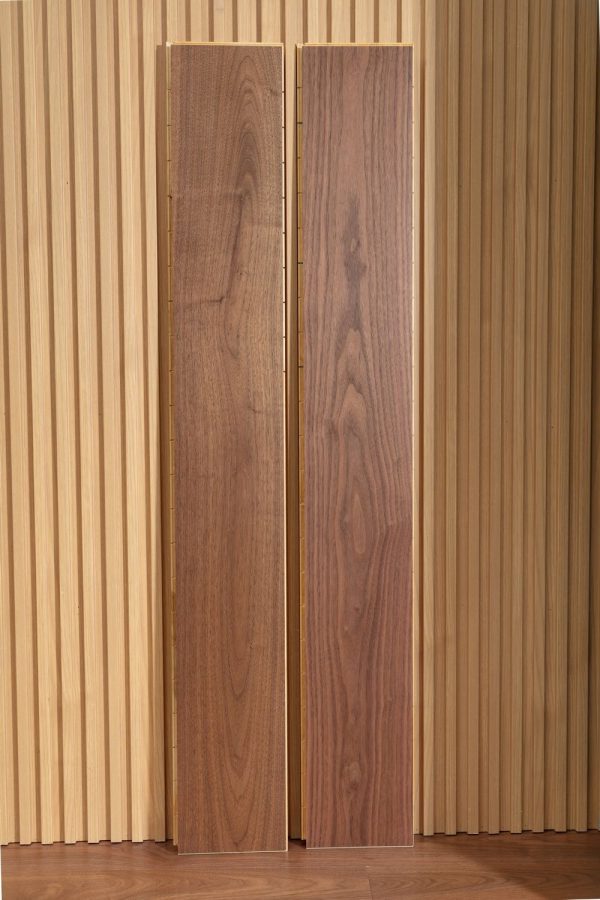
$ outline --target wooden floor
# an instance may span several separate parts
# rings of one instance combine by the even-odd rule
[[[206,856],[178,856],[170,844],[100,844],[10,846],[2,850],[3,898],[81,898],[206,898],[210,900],[292,900],[389,900],[411,897],[461,898],[467,896],[505,898],[600,898],[600,832],[562,834],[440,837],[417,839],[413,849],[308,851],[298,842],[291,843],[288,853]]]

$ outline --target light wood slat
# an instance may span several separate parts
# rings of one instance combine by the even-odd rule
[[[190,8],[190,33],[189,40],[196,42],[205,42],[210,40],[210,12],[211,0],[189,0]],[[155,5],[155,18],[157,18],[160,8]]]
[[[85,838],[84,806],[83,693],[83,663],[80,638],[80,613],[79,600],[81,595],[78,461],[77,381],[76,354],[75,286],[72,260],[74,185],[71,175],[72,151],[70,118],[72,83],[72,69],[69,46],[67,5],[61,0],[50,0],[47,9],[48,90],[49,94],[49,156],[51,203],[52,290],[54,314],[53,325],[55,370],[56,432],[60,437],[60,451],[57,455],[59,601],[60,680],[61,689],[62,811],[65,829],[60,835],[68,844]]]
[[[457,685],[456,620],[457,588],[457,401],[458,339],[458,147],[459,99],[457,90],[449,89],[447,95],[447,205],[445,226],[447,251],[446,286],[447,307],[446,314],[446,485],[445,508],[446,512],[445,531],[445,616],[447,637],[444,693],[445,697],[445,774],[445,818],[443,831],[450,834],[456,833],[456,773],[457,761],[456,738]],[[459,0],[452,0],[448,7],[447,68],[448,86],[457,84],[459,75]]]
[[[445,167],[435,162],[435,253],[441,264],[434,267],[435,300],[434,351],[441,364],[434,369],[434,402],[436,426],[434,432],[434,490],[439,513],[435,518],[433,535],[434,543],[434,556],[443,559],[445,518],[445,442],[440,437],[440,424],[446,420],[445,396],[446,306],[445,300],[446,270],[443,262],[446,255],[446,234],[437,227],[446,217]],[[446,677],[445,658],[441,657],[433,662],[434,691],[433,778],[436,785],[443,785],[445,741],[444,727],[445,721],[444,710]],[[445,625],[444,566],[440,565],[434,569],[433,592],[434,647],[444,645]],[[447,11],[444,7],[438,14],[436,24],[436,69],[441,72],[447,70]],[[434,793],[434,831],[442,830],[443,826],[445,795],[444,790],[436,789]],[[436,97],[435,126],[441,135],[445,133],[446,119],[445,107],[441,97]]]
[[[510,831],[522,831],[523,704],[523,615],[524,593],[524,463],[526,327],[526,308],[527,304],[526,275],[527,125],[527,30],[528,24],[527,9],[520,3],[515,10],[515,80],[517,95],[515,114],[515,191],[513,233],[512,237],[514,313],[513,318],[513,424],[512,523],[511,527],[512,551],[511,643],[510,736],[510,784],[507,808]]]
[[[546,698],[545,659],[546,598],[546,530],[547,422],[548,360],[549,232],[550,169],[550,132],[551,110],[550,92],[551,78],[551,8],[547,0],[540,0],[537,16],[538,45],[537,52],[538,139],[537,154],[531,166],[537,166],[537,196],[534,211],[537,215],[535,253],[532,260],[532,268],[535,274],[536,316],[534,341],[535,351],[535,407],[534,412],[536,453],[534,472],[534,545],[532,557],[534,572],[533,596],[534,614],[532,632],[533,735],[532,756],[532,805],[530,829],[541,832],[544,828],[545,781],[539,776],[545,765],[544,717]]]
[[[122,480],[113,474],[121,471],[123,459],[120,426],[122,419],[120,359],[122,351],[120,327],[118,218],[117,201],[117,145],[115,107],[115,84],[109,79],[99,78],[97,84],[97,103],[98,131],[104,138],[98,142],[98,181],[104,188],[99,194],[98,225],[99,230],[101,321],[103,428],[102,432],[104,481],[104,541],[106,566],[106,625],[107,709],[110,837],[117,842],[127,830],[129,784],[123,739],[126,729],[127,698],[126,693],[125,626],[124,511]],[[114,23],[114,5],[108,0],[101,0],[95,6],[96,72],[110,72],[115,66]]]
[[[503,156],[503,175],[506,186],[504,199],[503,246],[505,255],[501,303],[503,312],[501,398],[502,429],[501,436],[502,475],[500,512],[501,520],[501,574],[499,619],[502,651],[500,662],[500,696],[508,701],[499,704],[499,721],[500,739],[498,828],[507,831],[510,826],[511,746],[512,650],[512,627],[513,557],[514,543],[512,538],[513,516],[513,485],[514,447],[512,437],[512,426],[514,419],[514,305],[516,194],[516,158],[514,153],[506,152]],[[516,146],[516,126],[518,103],[517,64],[517,0],[507,0],[505,50],[506,67],[505,86],[505,122],[504,147]]]
[[[471,54],[470,139],[469,279],[468,396],[468,596],[468,688],[467,763],[470,777],[467,792],[467,829],[470,833],[479,831],[479,590],[480,517],[479,498],[480,454],[480,388],[481,340],[479,294],[481,289],[481,195],[480,190],[482,147],[483,30],[483,7],[475,3],[471,11]]]
[[[223,41],[228,42],[235,40],[234,29],[233,6],[233,0],[213,0],[213,40],[216,42]],[[178,39],[181,40],[185,39],[183,34],[179,33]],[[173,35],[171,39],[177,39]]]
[[[458,469],[457,492],[457,530],[462,539],[458,542],[457,565],[457,693],[464,701],[457,706],[457,830],[466,831],[468,827],[468,700],[469,694],[468,671],[469,599],[468,576],[468,511],[469,467],[463,463]],[[465,299],[469,297],[469,244],[470,196],[468,190],[459,191],[458,276],[458,295],[460,299],[458,327],[457,417],[458,423],[457,451],[459,460],[468,460],[468,362],[469,356],[468,333],[468,306]],[[459,48],[460,56],[459,107],[459,184],[469,185],[470,175],[470,106],[472,67],[471,32],[472,5],[461,0],[459,11],[460,19]],[[429,364],[426,355],[423,361],[424,371]],[[424,566],[427,556],[424,552]]]
[[[26,173],[21,168],[24,136],[23,110],[21,105],[23,72],[20,56],[23,52],[22,9],[15,4],[10,7],[8,21],[0,34],[0,70],[3,118],[2,127],[4,215],[3,219],[6,274],[6,304],[5,319],[8,375],[10,455],[11,487],[12,540],[9,548],[12,553],[14,620],[13,629],[15,678],[16,734],[18,797],[18,838],[20,843],[27,844],[37,839],[36,816],[36,799],[39,788],[36,775],[37,701],[34,674],[34,553],[32,529],[34,524],[32,507],[31,386],[29,334],[29,293],[25,283],[26,265],[26,210],[23,205]]]
[[[4,724],[0,736],[0,787],[2,799],[0,803],[0,841],[5,842],[15,842],[19,840],[18,827],[18,796],[17,761],[13,737],[16,712],[15,704],[16,676],[13,658],[14,654],[12,622],[13,617],[11,599],[13,575],[10,543],[12,539],[12,520],[9,507],[11,486],[9,417],[10,413],[9,381],[7,265],[6,254],[6,211],[4,202],[0,202],[0,376],[2,380],[2,388],[0,392],[0,537],[0,617],[0,652],[5,668],[0,685],[0,719]],[[10,5],[4,4],[0,9],[0,32],[10,32]],[[4,191],[4,127],[0,133],[0,191]],[[2,89],[3,73],[0,67],[0,92]]]
[[[245,2],[238,2],[237,7],[237,22],[234,31],[237,41],[244,42],[252,42],[257,40],[257,11],[256,7],[260,0],[245,0]]]
[[[146,491],[147,479],[147,462],[145,454],[146,426],[143,398],[144,370],[144,312],[139,287],[142,283],[143,251],[140,224],[142,220],[142,202],[140,178],[140,153],[141,133],[131,126],[140,101],[139,66],[137,56],[138,22],[134,7],[125,5],[118,8],[121,165],[122,217],[122,241],[128,252],[123,254],[122,316],[124,345],[128,360],[124,382],[125,441],[125,461],[128,595],[127,630],[130,748],[146,746],[150,727],[147,656],[144,638],[148,628],[148,605],[140,601],[147,596],[147,533],[139,524],[146,521],[147,511]],[[144,812],[146,800],[145,785],[151,783],[149,768],[151,755],[147,751],[131,762],[131,840],[142,841],[145,836]]]
[[[354,31],[354,40],[358,43],[366,43],[374,41],[375,37],[375,7],[377,0],[362,0],[362,2],[354,4],[354,21],[353,25]]]
[[[270,42],[277,42],[282,40],[281,27],[281,14],[282,6],[280,0],[256,0],[260,5],[261,34],[259,36],[259,40]]]
[[[419,527],[413,529],[413,825],[416,834],[421,830],[421,757],[422,753],[421,726],[421,667],[422,655],[421,634],[422,574],[422,531],[420,527],[422,453],[422,383],[421,372],[423,319],[421,297],[422,230],[421,226],[422,186],[422,115],[423,79],[421,73],[424,39],[424,26],[420,9],[415,6],[415,15],[411,31],[399,36],[413,43],[413,263],[413,481],[413,522],[419,522]],[[380,9],[380,27],[383,21],[383,14]]]
[[[596,664],[600,656],[600,566],[597,561],[600,557],[600,416],[594,415],[592,419],[591,488],[591,527],[590,558],[592,562],[590,574],[590,659],[591,667],[589,683],[589,761],[590,769],[588,775],[588,827],[600,829],[600,666]],[[597,411],[600,400],[600,154],[596,150],[595,158],[594,225],[593,249],[594,253],[593,284],[592,380],[592,409]],[[596,142],[600,135],[600,66],[596,58]]]
[[[569,631],[568,666],[567,829],[587,829],[588,729],[589,666],[593,671],[594,658],[589,652],[590,551],[590,492],[586,487],[591,484],[590,465],[592,406],[591,402],[594,210],[585,196],[594,177],[594,147],[588,136],[595,123],[596,105],[594,78],[597,62],[598,43],[593,5],[588,3],[577,7],[575,45],[574,171],[573,202],[572,319],[571,330],[570,464]]]
[[[421,757],[422,834],[432,834],[434,829],[434,671],[435,659],[433,639],[434,615],[434,568],[424,565],[422,575],[422,596],[421,619],[422,638],[421,655],[422,674],[421,691],[422,739]],[[422,551],[424,559],[432,559],[434,555],[434,518],[435,502],[434,489],[435,467],[434,457],[435,389],[432,367],[424,367],[421,387],[423,409],[422,460]],[[435,145],[423,150],[423,172],[422,239],[424,256],[435,258]],[[429,359],[433,353],[435,336],[434,279],[434,267],[424,266],[422,289],[423,356]],[[422,124],[425,134],[435,134],[436,56],[430,60],[424,88],[424,120]],[[435,3],[426,3],[423,8],[420,26],[423,30],[425,46],[435,47],[436,35]]]
[[[502,582],[502,522],[500,514],[502,498],[502,389],[503,367],[502,345],[503,327],[503,270],[494,261],[504,253],[504,174],[505,96],[505,54],[506,38],[505,31],[506,1],[493,3],[492,44],[492,96],[493,110],[491,128],[491,250],[489,262],[490,268],[490,366],[491,378],[489,402],[490,406],[490,506],[496,513],[491,515],[489,525],[489,546],[490,550],[489,571],[488,727],[487,742],[487,831],[497,833],[500,827],[500,705],[497,701],[501,682],[501,650],[499,638],[501,625],[500,605]]]
[[[93,111],[92,106],[92,38],[90,5],[78,0],[71,7],[70,51],[74,73],[73,94],[74,209],[75,245],[75,275],[77,306],[77,356],[81,513],[82,602],[81,611],[85,660],[84,673],[84,702],[87,827],[87,841],[94,842],[101,840],[106,828],[106,779],[103,658],[105,637],[102,621],[103,562],[102,557],[102,522],[99,420],[97,414],[99,402],[99,354],[95,294],[97,274],[96,269],[94,205],[95,192]]]
[[[47,193],[45,156],[46,116],[44,88],[43,6],[24,4],[22,11],[23,66],[25,103],[24,116],[26,151],[26,182],[28,292],[30,308],[29,333],[31,360],[31,404],[33,463],[33,492],[35,563],[35,637],[37,649],[37,700],[38,736],[36,752],[38,758],[40,835],[43,843],[51,843],[60,831],[58,719],[56,631],[56,568],[54,466],[56,447],[54,440],[50,325]]]
[[[373,39],[384,42],[392,42],[403,39],[406,41],[410,40],[406,33],[400,35],[401,27],[401,22],[398,16],[398,4],[397,0],[375,0],[378,24],[378,32]]]
[[[557,83],[552,93],[549,278],[548,339],[548,443],[547,546],[546,693],[546,737],[545,778],[547,785],[545,811],[546,822],[556,830],[566,830],[567,699],[568,609],[568,555],[569,493],[569,443],[570,299],[572,267],[573,106],[574,94],[574,18],[571,4],[555,0],[552,33],[552,68]]]
[[[331,12],[331,20],[329,40],[335,43],[344,43],[353,40],[353,23],[351,17],[352,5],[351,0],[330,0]]]
[[[141,592],[140,603],[147,608],[146,633],[150,648],[159,648],[159,652],[149,652],[145,647],[144,660],[147,674],[143,681],[147,687],[148,717],[146,736],[149,750],[144,782],[150,785],[150,799],[146,806],[145,832],[160,840],[165,839],[165,775],[162,761],[164,754],[164,700],[163,661],[160,649],[164,646],[162,626],[162,532],[160,514],[160,458],[159,435],[160,430],[159,401],[157,385],[159,369],[158,296],[158,265],[156,174],[156,46],[160,31],[161,21],[154,3],[144,3],[143,8],[141,46],[141,80],[140,91],[143,97],[141,144],[143,167],[142,194],[145,232],[142,236],[145,272],[141,275],[147,298],[140,301],[143,330],[143,398],[145,405],[144,449],[146,461],[145,499],[146,503],[145,521],[147,533],[146,552],[146,590]]]
[[[492,252],[491,237],[492,191],[492,143],[493,89],[495,83],[489,73],[493,65],[493,11],[489,4],[483,3],[483,12],[482,137],[481,194],[481,230],[480,367],[480,578],[480,607],[479,628],[480,640],[479,663],[479,808],[479,829],[487,832],[489,815],[489,719],[490,715],[489,690],[490,658],[492,650],[490,646],[489,623],[492,614],[490,598],[490,570],[492,549],[490,542],[491,521],[494,517],[491,507],[491,379],[491,270],[490,261]]]
[[[416,12],[416,5],[415,0],[398,0],[397,17],[397,39],[406,42],[411,42],[415,32]]]

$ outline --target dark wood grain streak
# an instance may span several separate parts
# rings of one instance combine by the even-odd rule
[[[282,48],[277,46],[173,46],[171,50],[171,114],[172,284],[174,343],[176,650],[178,847],[183,852],[271,850],[286,848],[284,465],[283,373]]]
[[[411,576],[412,570],[411,331],[412,50],[407,47],[318,47],[303,47],[302,123],[304,312],[307,704],[307,844],[314,847],[411,844],[412,838]]]
[[[343,900],[395,900],[408,897],[443,898],[485,897],[498,898],[591,898],[600,896],[600,835],[597,831],[588,833],[499,835],[416,838],[414,848],[333,850],[306,851],[299,843],[291,843],[288,854],[247,854],[235,856],[178,856],[169,844],[99,844],[10,846],[2,851],[4,900],[83,898],[87,900],[138,898],[195,898],[199,900]]]

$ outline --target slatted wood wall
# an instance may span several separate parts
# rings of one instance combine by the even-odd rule
[[[0,639],[2,643],[0,731],[0,840],[8,842],[146,839],[165,835],[161,564],[158,444],[157,266],[154,100],[154,54],[164,35],[161,4],[79,0],[30,0],[0,3],[0,405]]]
[[[597,587],[591,655],[589,645],[591,379],[594,236],[594,167],[600,148],[594,127],[597,83],[598,8],[595,0],[457,0],[442,4],[426,0],[421,6],[425,50],[422,267],[422,555],[419,728],[421,733],[420,828],[423,832],[578,829],[599,825]],[[598,419],[598,393],[593,408]]]
[[[575,479],[587,441],[573,417],[582,415],[590,363],[583,321],[592,322],[585,302],[570,303],[568,323],[554,318],[560,279],[583,273],[578,263],[586,246],[596,262],[595,297],[600,298],[600,178],[596,177],[595,248],[588,245],[590,188],[583,193],[587,219],[568,209],[566,188],[551,189],[566,173],[582,196],[583,139],[578,128],[559,129],[558,121],[590,122],[592,97],[581,89],[597,47],[594,1],[526,0],[378,0],[26,0],[0,3],[0,404],[0,841],[162,838],[164,809],[171,834],[170,573],[164,569],[165,620],[161,626],[156,247],[155,54],[165,40],[282,40],[286,46],[286,122],[287,298],[296,298],[294,48],[303,41],[415,41],[420,76],[415,79],[415,147],[427,246],[415,271],[415,295],[423,297],[423,321],[416,319],[415,371],[424,388],[423,430],[416,410],[417,439],[427,437],[427,452],[415,456],[415,503],[422,522],[415,534],[415,830],[524,826],[565,822],[600,826],[600,313],[594,316],[593,460],[590,657],[583,646],[586,623],[584,584],[569,589],[567,665],[558,625],[565,622],[565,595],[559,591],[558,620],[550,617],[545,562],[552,558],[551,583],[564,585],[564,555],[545,555],[540,522],[549,487],[553,493],[550,540],[565,547],[564,490],[568,479],[570,561],[585,557],[583,494]],[[289,473],[288,592],[291,613],[298,609],[297,450],[296,307],[287,309]],[[525,341],[498,362],[498,304],[490,299],[502,294],[502,333],[523,318],[522,290],[510,293],[508,278],[549,280],[553,260],[550,321],[569,328],[569,341],[544,336],[541,304],[525,307]],[[569,364],[568,431],[544,446],[542,427],[568,402],[564,392],[553,397],[551,408],[535,401],[540,390],[557,388],[559,371],[541,367],[545,351],[553,363]],[[488,503],[479,508],[477,485],[498,497],[498,478],[488,476],[497,453],[505,465],[500,486],[502,521],[487,520]],[[528,515],[510,543],[513,562],[498,575],[497,534],[505,535],[521,502]],[[541,476],[532,502],[532,463],[550,456],[558,460],[556,485]],[[543,202],[561,224],[564,243],[545,251]],[[507,474],[513,438],[524,441],[515,469],[528,473],[522,498]],[[475,422],[470,457],[478,453],[480,480],[465,470],[465,415]],[[162,627],[165,631],[166,725],[162,725]],[[588,672],[589,744],[585,752],[585,683],[579,664]],[[531,754],[544,748],[544,765],[530,778]],[[417,261],[423,224],[418,203],[414,209]],[[516,75],[527,84],[527,105],[516,102]],[[509,422],[523,421],[522,430],[498,425],[498,401]],[[527,180],[508,150],[512,145],[527,162]],[[515,249],[509,252],[508,225],[520,221]],[[509,185],[499,225],[499,177]],[[567,801],[547,790],[557,772]],[[525,663],[523,675],[502,663],[505,656]],[[522,564],[527,592],[511,587]],[[466,359],[485,377],[467,382]],[[488,420],[488,404],[477,404],[492,391],[496,414]],[[568,566],[569,578],[588,577],[580,564]],[[547,123],[551,96],[562,119]],[[162,737],[168,749],[164,804]],[[533,446],[531,402],[540,417]],[[289,656],[292,687],[297,663],[292,644]],[[482,277],[481,306],[470,301]],[[295,714],[290,733],[294,747],[300,720]],[[430,371],[433,345],[444,351]],[[525,397],[513,392],[525,374]],[[458,478],[445,480],[446,459]],[[536,358],[541,381],[531,382]],[[476,521],[487,530],[477,542]],[[550,161],[558,181],[547,181]],[[480,589],[491,577],[494,593]],[[523,183],[527,188],[523,229]]]

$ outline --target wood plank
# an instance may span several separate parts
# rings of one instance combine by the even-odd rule
[[[497,836],[417,838],[414,848],[354,850],[308,851],[298,843],[291,843],[288,854],[262,854],[231,856],[177,856],[169,844],[78,845],[72,848],[33,846],[28,848],[12,847],[3,850],[3,876],[6,896],[18,898],[84,894],[87,900],[125,900],[132,897],[208,900],[312,900],[397,900],[404,897],[437,898],[493,897],[499,900],[533,898],[596,897],[600,886],[600,836],[596,831],[585,834]]]
[[[285,751],[284,467],[282,321],[282,51],[280,47],[192,46],[173,45],[171,49],[171,101],[172,291],[174,327],[175,511],[178,831],[179,851],[214,852],[285,849],[286,845]]]
[[[317,47],[302,49],[302,168],[303,202],[305,471],[307,698],[307,843],[313,847],[409,844],[412,840],[412,616],[412,418],[411,399],[412,51],[405,47]]]

